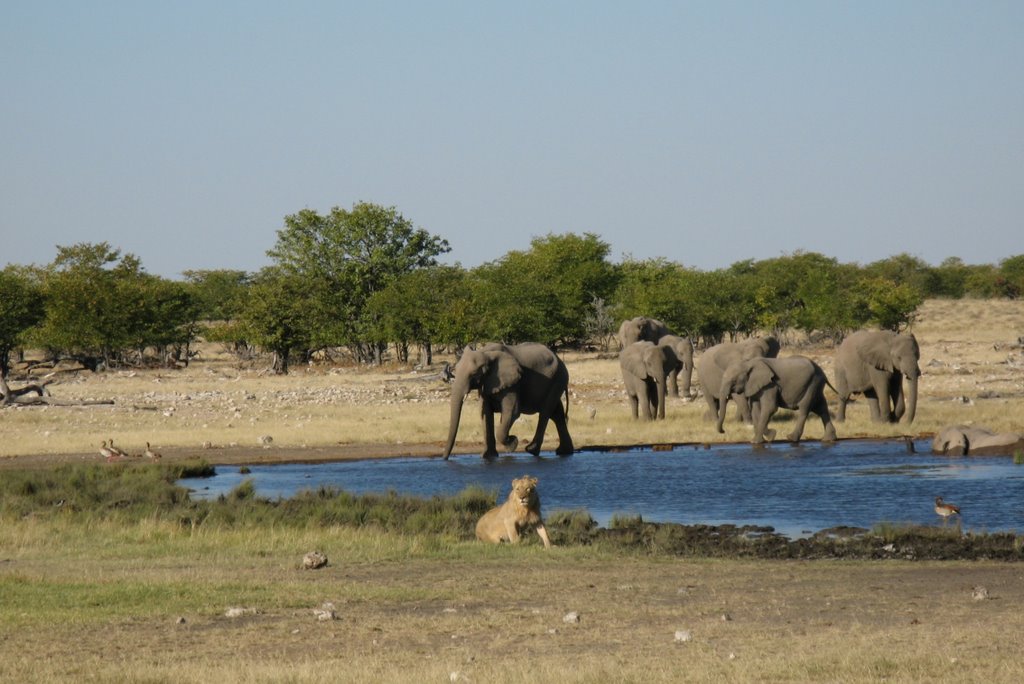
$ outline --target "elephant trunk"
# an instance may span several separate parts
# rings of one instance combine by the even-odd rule
[[[906,378],[907,386],[907,424],[913,423],[915,417],[918,392],[918,377],[916,376]]]
[[[730,395],[727,388],[723,388],[723,391],[718,401],[718,407],[717,430],[720,433],[724,433],[724,424],[728,400]]]
[[[450,420],[448,437],[443,454],[443,458],[448,459],[454,447],[456,437],[458,430],[464,401],[470,390],[468,380],[460,381],[457,378],[452,388],[450,403]]]
[[[657,392],[657,409],[656,418],[661,419],[665,419],[665,409],[667,390],[667,374],[662,373],[656,378]]]

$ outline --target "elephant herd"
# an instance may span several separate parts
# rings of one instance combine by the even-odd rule
[[[882,331],[857,331],[846,338],[835,352],[836,387],[830,383],[821,367],[809,358],[797,355],[778,359],[780,344],[771,336],[718,344],[705,351],[694,367],[692,346],[686,341],[686,353],[676,354],[679,339],[655,318],[639,317],[622,322],[619,332],[620,366],[634,418],[664,418],[669,372],[684,372],[683,386],[689,388],[691,370],[696,369],[707,405],[706,420],[717,420],[718,431],[722,433],[728,400],[735,400],[740,418],[754,425],[754,444],[772,440],[775,433],[766,426],[778,408],[796,411],[796,421],[788,440],[800,440],[807,417],[813,413],[822,420],[825,442],[837,439],[824,392],[827,385],[839,394],[837,421],[844,421],[850,396],[858,393],[865,396],[874,421],[898,422],[904,415],[912,423],[916,409],[920,351],[914,335]]]
[[[843,421],[852,394],[863,394],[875,421],[913,421],[916,409],[920,351],[914,336],[886,331],[858,331],[848,336],[835,351],[835,387],[830,383],[820,365],[805,356],[778,357],[781,345],[771,336],[718,344],[703,352],[695,366],[693,345],[687,338],[674,335],[662,322],[645,316],[623,321],[619,331],[621,373],[633,418],[664,419],[667,395],[691,398],[692,373],[696,370],[707,406],[705,419],[717,421],[717,430],[723,433],[728,400],[736,402],[739,417],[754,425],[754,444],[772,440],[775,434],[767,425],[779,407],[796,411],[796,422],[787,439],[798,442],[809,414],[818,415],[824,426],[824,441],[835,441],[836,434],[824,394],[826,384],[839,394],[836,421]],[[536,433],[524,450],[538,456],[549,419],[555,425],[560,440],[555,453],[568,456],[575,450],[567,426],[569,374],[563,361],[548,347],[535,343],[508,345],[493,343],[477,349],[466,348],[456,364],[452,378],[449,431],[443,455],[447,460],[454,446],[464,400],[473,389],[479,392],[485,429],[485,457],[498,456],[498,446],[513,452],[519,440],[509,433],[512,425],[521,414],[538,414]],[[501,416],[496,429],[494,414]]]

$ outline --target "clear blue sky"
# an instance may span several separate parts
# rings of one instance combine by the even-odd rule
[[[409,220],[452,243],[447,261],[470,267],[495,259],[545,233],[594,232],[611,245],[611,259],[660,257],[706,270],[805,249],[863,264],[905,251],[936,265],[949,255],[987,264],[1024,251],[1024,2],[863,1],[837,2],[207,2],[40,2],[4,2],[0,39],[0,263],[49,263],[59,245],[104,241],[140,257],[147,271],[174,278],[187,269],[262,268],[286,214],[368,201],[398,208]]]

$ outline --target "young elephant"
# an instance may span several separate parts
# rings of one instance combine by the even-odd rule
[[[512,481],[512,489],[505,503],[490,510],[481,517],[476,527],[476,537],[482,541],[498,544],[504,541],[517,544],[521,537],[521,531],[529,527],[534,527],[547,549],[551,546],[541,515],[539,498],[536,491],[537,478],[525,476]]]
[[[620,366],[627,395],[630,401],[633,418],[638,418],[642,411],[643,419],[648,420],[657,418],[664,419],[667,382],[668,376],[679,363],[674,349],[670,346],[657,345],[648,341],[639,341],[631,344],[620,352]]]
[[[718,432],[724,433],[723,426],[728,398],[734,396],[737,402],[749,402],[754,426],[753,444],[774,440],[775,430],[766,428],[769,421],[778,408],[796,410],[797,418],[793,430],[787,438],[792,442],[799,442],[809,412],[821,417],[824,429],[823,442],[835,441],[836,434],[824,395],[824,388],[828,382],[823,370],[809,358],[800,355],[782,358],[758,358],[737,362],[727,368],[722,379],[718,420]]]

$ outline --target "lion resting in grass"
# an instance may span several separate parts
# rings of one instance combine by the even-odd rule
[[[546,548],[552,547],[541,516],[539,498],[536,491],[537,478],[525,476],[512,481],[512,489],[506,502],[492,509],[483,515],[476,526],[476,537],[483,541],[497,544],[503,541],[518,543],[521,536],[521,531],[533,526]]]

